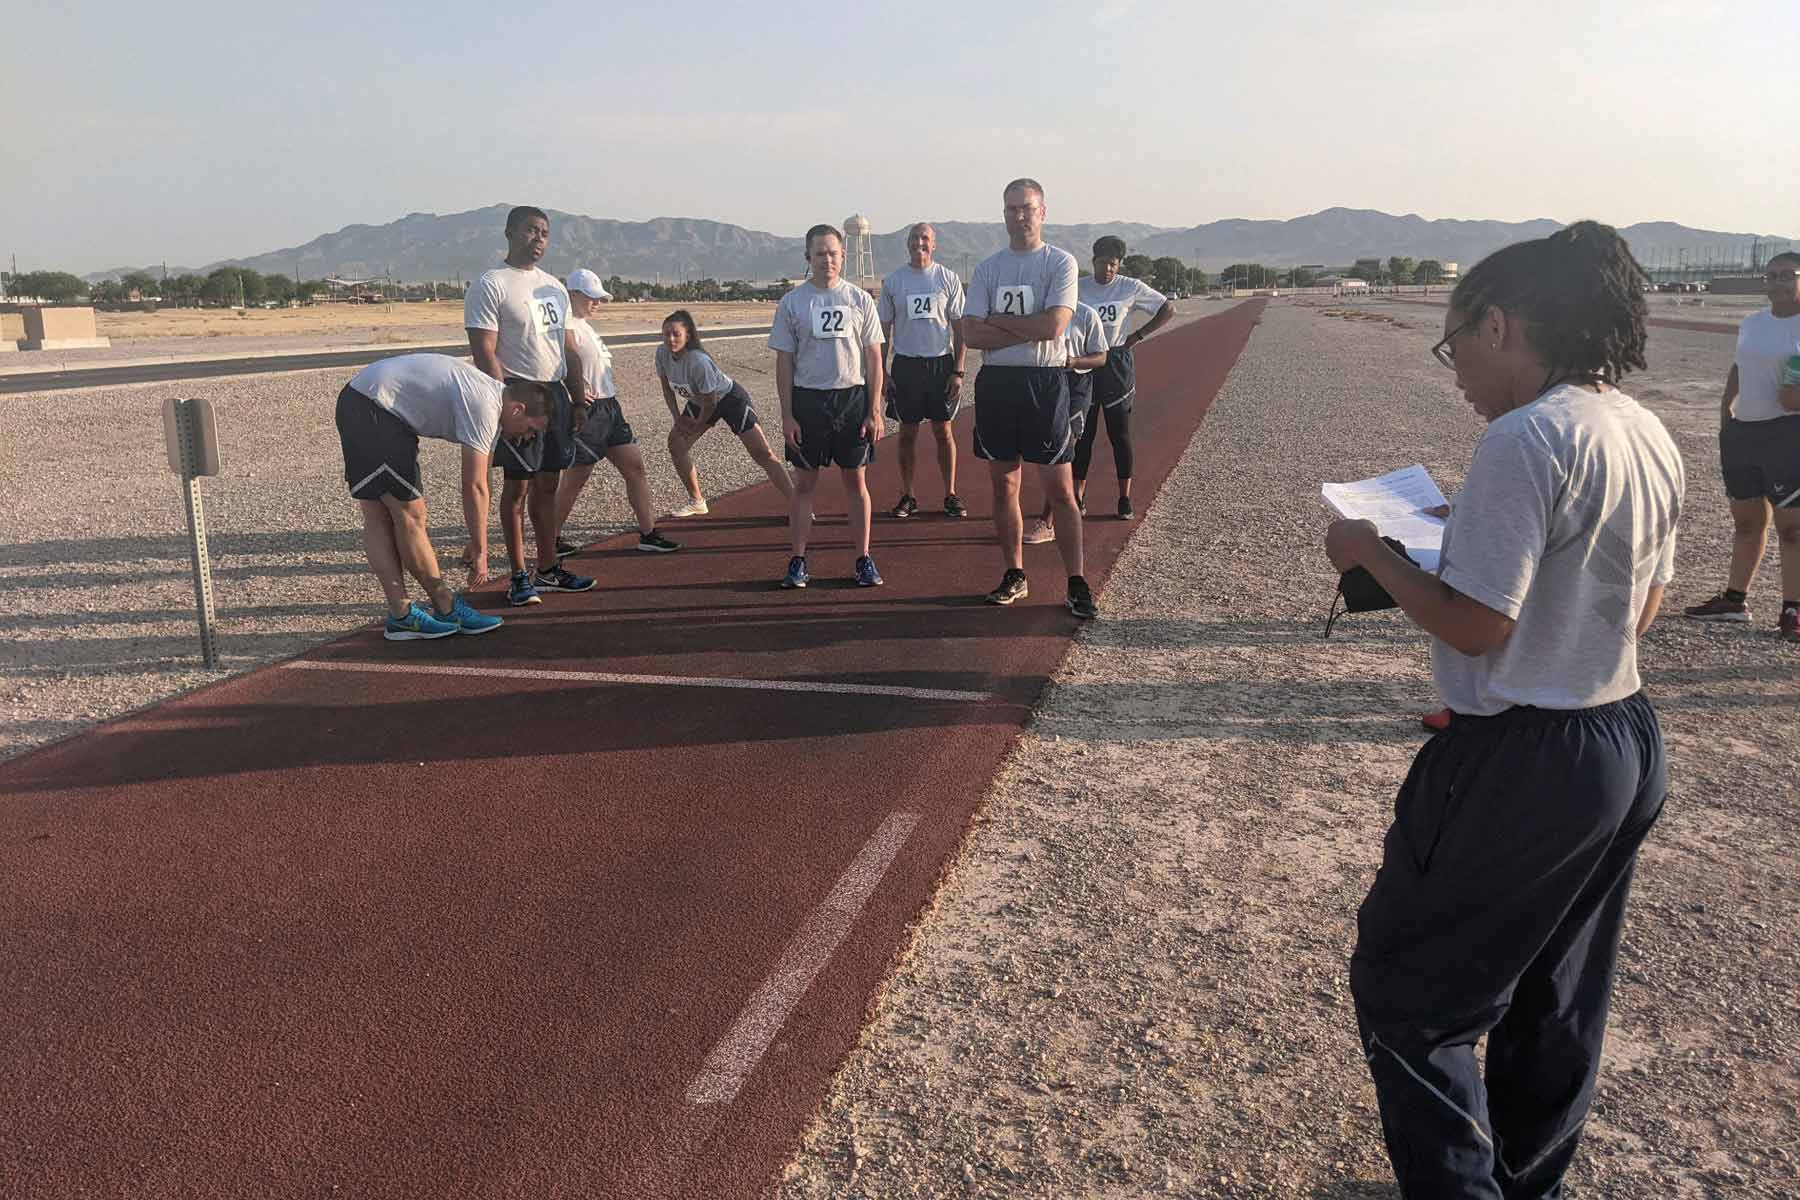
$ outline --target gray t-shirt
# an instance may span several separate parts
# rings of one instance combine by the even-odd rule
[[[541,382],[562,381],[566,373],[564,336],[571,308],[566,286],[554,276],[536,267],[523,270],[504,265],[485,272],[470,288],[465,299],[464,328],[496,332],[498,357],[503,371],[509,377]]]
[[[1436,638],[1432,646],[1435,681],[1445,704],[1458,713],[1487,716],[1521,704],[1564,711],[1611,703],[1639,691],[1635,626],[1650,587],[1670,583],[1685,482],[1683,461],[1659,418],[1620,391],[1596,393],[1567,384],[1492,422],[1480,440],[1444,531],[1439,577],[1446,585],[1517,622],[1506,642],[1483,657],[1467,657]]]
[[[768,340],[769,348],[794,355],[794,385],[822,391],[863,385],[865,352],[882,346],[883,336],[874,300],[861,288],[841,280],[830,289],[819,289],[808,279],[790,291],[781,299]]]
[[[445,355],[422,353],[387,357],[364,368],[351,379],[348,386],[401,419],[419,436],[451,441],[487,454],[498,437],[503,385],[468,362]]]
[[[1069,361],[1084,355],[1106,352],[1109,348],[1106,332],[1096,310],[1089,305],[1078,301],[1073,315],[1065,333]],[[1076,374],[1089,374],[1092,368],[1072,368]]]
[[[1155,314],[1168,298],[1140,280],[1117,274],[1108,285],[1101,287],[1092,277],[1082,278],[1079,287],[1079,296],[1082,301],[1094,307],[1104,328],[1110,346],[1122,345],[1128,331],[1127,326],[1134,311]]]
[[[990,315],[1027,316],[1057,307],[1067,308],[1072,316],[1077,300],[1078,269],[1073,255],[1047,243],[1031,251],[1017,252],[1008,247],[985,259],[976,269],[966,293],[965,315],[982,319]],[[983,365],[1057,367],[1067,365],[1066,340],[1057,338],[983,352]]]
[[[952,352],[952,323],[961,319],[964,308],[964,290],[959,277],[941,264],[934,262],[922,271],[907,263],[883,278],[878,305],[879,320],[892,327],[891,343],[894,354],[924,358],[937,358]]]
[[[665,344],[656,350],[655,368],[658,375],[669,383],[672,390],[684,401],[698,401],[707,396],[719,396],[730,391],[734,381],[720,370],[705,351],[697,349],[687,349],[678,357],[672,355]]]

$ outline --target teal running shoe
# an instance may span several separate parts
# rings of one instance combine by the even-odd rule
[[[384,637],[388,640],[400,641],[436,639],[454,635],[458,632],[458,626],[453,622],[436,617],[422,605],[414,602],[405,617],[397,618],[390,615],[385,620]]]
[[[501,617],[481,613],[471,607],[463,596],[457,594],[452,610],[447,614],[434,614],[434,619],[453,624],[459,633],[472,635],[490,632],[504,624]]]

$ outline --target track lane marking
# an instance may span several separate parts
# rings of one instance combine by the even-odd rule
[[[998,699],[992,692],[924,688],[890,685],[686,676],[671,676],[563,670],[537,670],[422,664],[418,665],[362,662],[299,660],[283,664],[281,669],[448,676],[540,681],[560,683],[585,682],[634,686],[667,686],[875,696],[962,702],[985,702]]]
[[[715,1045],[701,1069],[689,1085],[685,1096],[691,1105],[727,1104],[733,1100],[801,999],[859,918],[870,896],[920,819],[919,813],[899,812],[890,815],[847,867],[826,899],[807,916],[775,967],[745,1005],[733,1025]]]

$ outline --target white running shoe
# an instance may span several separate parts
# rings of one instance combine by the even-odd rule
[[[1032,529],[1025,534],[1022,539],[1025,544],[1041,544],[1051,542],[1055,540],[1054,526],[1050,523],[1039,520]]]
[[[677,518],[683,518],[707,514],[710,510],[704,498],[690,500],[672,512],[671,516]]]

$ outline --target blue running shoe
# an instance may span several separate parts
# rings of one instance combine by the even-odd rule
[[[537,570],[531,580],[532,587],[538,591],[581,592],[592,589],[595,585],[595,579],[576,575],[557,564],[548,571],[541,569]]]
[[[783,589],[802,589],[808,586],[810,577],[807,568],[805,556],[794,556],[790,560],[786,574],[780,585]]]
[[[384,637],[388,640],[429,640],[453,635],[459,630],[455,623],[436,617],[423,606],[414,602],[405,617],[397,618],[390,615],[386,618]]]
[[[511,606],[520,606],[541,603],[541,598],[532,584],[531,573],[524,571],[514,572],[507,592],[507,600]]]
[[[854,579],[858,586],[865,587],[883,586],[884,581],[877,570],[871,556],[865,556],[858,557],[854,566]]]
[[[448,614],[434,614],[435,619],[455,624],[459,633],[472,635],[490,632],[504,624],[503,618],[481,613],[472,608],[463,596],[456,595],[453,607]]]

